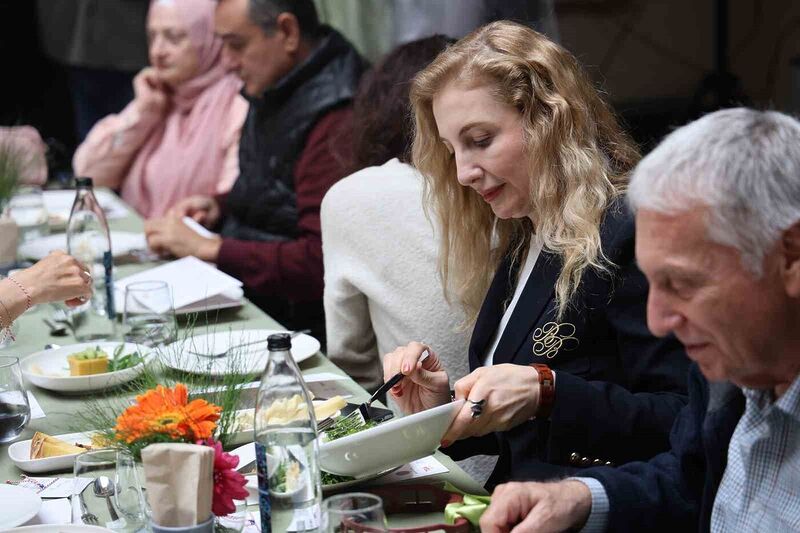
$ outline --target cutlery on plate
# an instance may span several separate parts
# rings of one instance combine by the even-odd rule
[[[330,417],[317,425],[318,432],[322,432],[341,422],[358,420],[358,425],[362,425],[373,419],[369,409],[372,403],[403,379],[405,376],[402,372],[398,372],[381,386],[367,401],[361,404],[347,415],[343,417],[337,418]],[[424,362],[431,353],[426,350],[418,362]]]
[[[208,353],[196,352],[191,350],[187,350],[187,353],[201,357],[212,359],[222,358],[227,356],[232,351],[236,349],[253,345],[266,343],[268,339],[260,339],[233,345],[221,352],[215,353]],[[308,334],[311,330],[307,329],[290,332],[290,336],[293,338],[301,334]]]

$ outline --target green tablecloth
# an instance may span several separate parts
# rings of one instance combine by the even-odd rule
[[[75,418],[70,414],[77,412],[85,403],[85,396],[65,395],[28,385],[30,389],[46,414],[45,418],[33,419],[19,439],[29,439],[35,431],[42,431],[52,435],[67,433],[75,430]],[[49,328],[43,323],[42,318],[49,316],[52,310],[48,305],[42,305],[29,311],[18,319],[19,330],[16,342],[12,345],[0,350],[0,355],[11,355],[24,359],[27,355],[42,350],[47,343],[54,343],[64,345],[76,342],[71,336],[54,337],[49,335]],[[242,307],[215,312],[215,320],[226,329],[231,325],[244,329],[262,328],[282,329],[280,325],[247,300]],[[422,479],[418,482],[447,481],[466,492],[476,494],[485,494],[483,488],[463,471],[448,457],[437,451],[435,457],[449,469],[448,473]],[[331,372],[341,375],[345,374],[323,355],[319,353],[300,364],[302,372]],[[7,445],[0,445],[0,481],[18,479],[21,473],[8,457]],[[124,219],[110,221],[111,230],[142,231],[142,221],[138,216],[132,215]],[[153,266],[154,263],[117,265],[114,276],[118,279]],[[355,395],[350,401],[359,402],[368,398],[366,391],[349,379],[341,382]],[[399,521],[404,525],[419,523],[430,523],[435,516],[416,516],[410,515]],[[88,427],[79,429],[92,430]]]

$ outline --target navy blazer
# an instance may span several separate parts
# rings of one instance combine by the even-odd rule
[[[672,449],[646,462],[631,463],[618,469],[600,468],[585,470],[582,475],[596,478],[603,483],[610,500],[609,530],[617,532],[661,531],[709,531],[713,504],[727,464],[727,454],[731,437],[745,409],[745,398],[740,389],[729,383],[708,383],[696,365],[692,365],[689,380],[689,403],[676,420],[670,439]]]
[[[475,454],[499,454],[498,464],[487,484],[490,488],[509,479],[548,479],[574,473],[581,467],[607,463],[616,464],[648,459],[669,448],[669,432],[675,417],[686,402],[686,380],[689,363],[682,346],[674,337],[656,338],[648,330],[646,320],[647,281],[636,265],[634,253],[634,219],[621,198],[607,209],[601,228],[602,249],[613,265],[609,274],[589,269],[583,275],[579,289],[562,318],[557,318],[554,288],[561,266],[560,257],[545,251],[541,252],[494,353],[493,363],[546,364],[556,372],[556,394],[550,419],[529,421],[507,431],[485,437],[462,440],[443,450],[458,459]],[[513,281],[518,267],[505,260],[500,266],[488,291],[475,325],[469,349],[470,369],[480,367],[515,287]]]

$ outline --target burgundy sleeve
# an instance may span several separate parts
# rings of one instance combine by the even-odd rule
[[[348,106],[330,112],[321,118],[310,132],[307,142],[294,168],[294,179],[298,216],[298,235],[296,239],[282,242],[269,242],[223,239],[217,262],[219,268],[242,281],[245,287],[263,297],[275,297],[299,303],[320,301],[323,294],[323,267],[321,245],[320,207],[322,199],[330,187],[344,176],[347,157],[351,146],[352,108]]]

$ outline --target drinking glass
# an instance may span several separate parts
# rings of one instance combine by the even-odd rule
[[[30,420],[30,408],[26,391],[24,387],[18,357],[0,356],[0,443],[8,442],[18,437]]]
[[[141,476],[133,457],[127,450],[110,448],[84,452],[74,459],[74,480],[72,500],[72,523],[98,525],[119,531],[131,532],[140,530],[147,523],[146,505],[140,481]]]
[[[322,505],[322,532],[327,533],[372,532],[380,533],[388,531],[386,520],[383,509],[383,503],[380,497],[366,493],[345,493],[327,498]]]
[[[39,187],[22,187],[11,199],[8,207],[9,213],[19,228],[20,244],[45,236],[49,233],[48,216],[42,191]]]
[[[142,281],[128,284],[125,289],[125,297],[123,321],[125,341],[150,346],[168,343],[175,339],[177,326],[170,287],[165,281]]]

